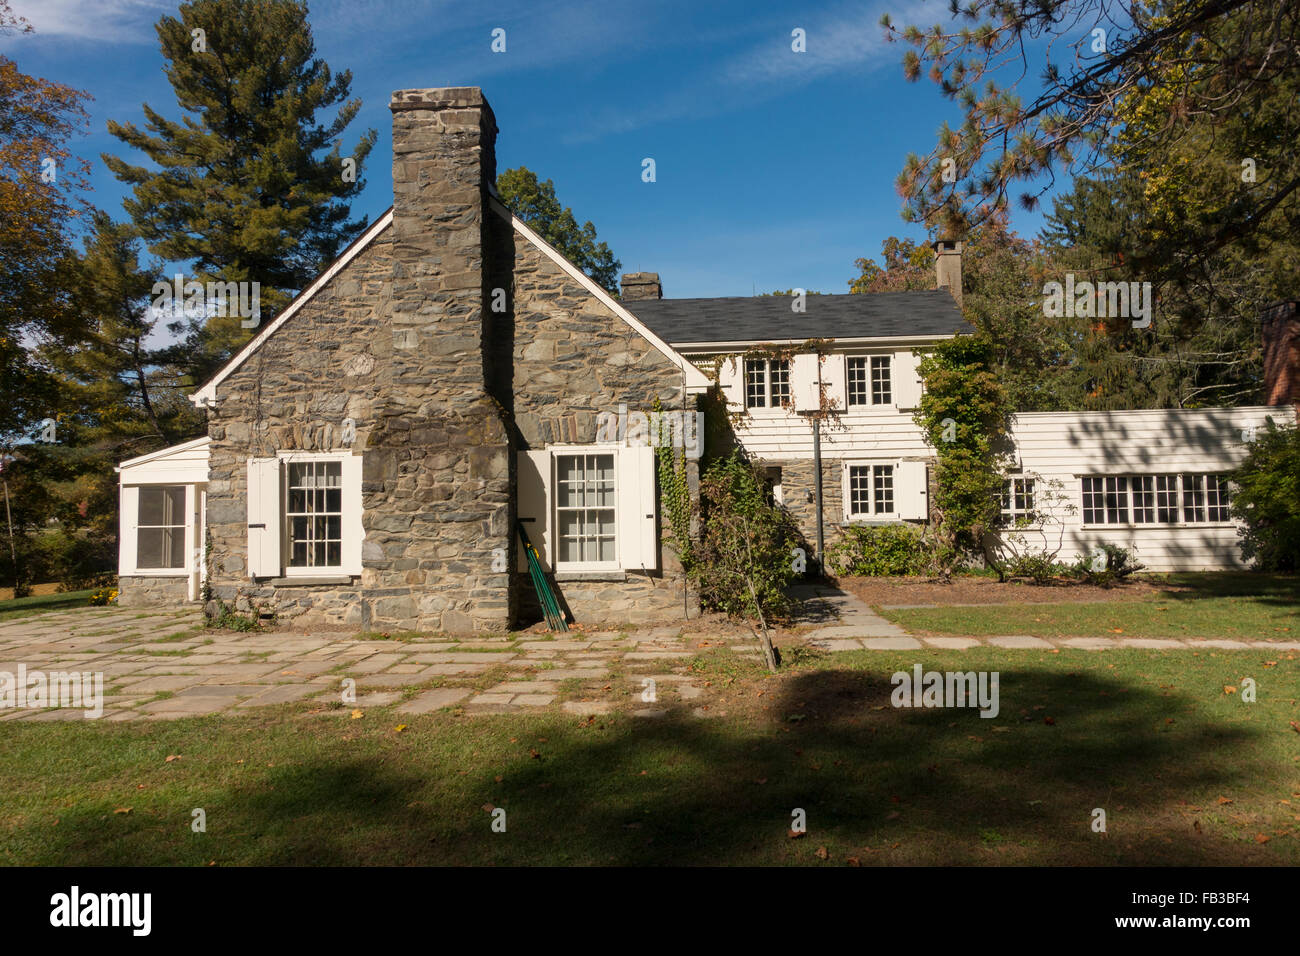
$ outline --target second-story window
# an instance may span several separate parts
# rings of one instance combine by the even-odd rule
[[[889,356],[870,356],[847,358],[847,405],[852,406],[887,405],[893,402],[892,388],[891,361]]]
[[[751,359],[745,361],[745,399],[747,408],[778,408],[791,404],[791,394],[789,360],[779,359]]]

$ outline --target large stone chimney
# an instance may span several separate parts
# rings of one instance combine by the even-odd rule
[[[496,557],[513,554],[512,447],[501,411],[490,397],[486,364],[493,336],[492,285],[504,285],[493,249],[495,219],[488,207],[488,190],[495,180],[495,118],[479,88],[397,90],[392,96],[394,217],[391,235],[391,372],[383,390],[384,408],[365,450],[363,473],[367,515],[376,514],[374,527],[366,522],[368,588],[384,598],[373,601],[375,626],[415,618],[419,628],[453,631],[507,628],[513,599],[509,574]]]
[[[630,301],[662,298],[662,288],[659,274],[646,272],[623,274],[621,283],[623,301]]]
[[[962,263],[963,241],[948,239],[940,239],[932,243],[936,256],[936,288],[941,289],[947,288],[953,296],[959,308],[962,306]]]
[[[1265,383],[1265,404],[1277,406],[1295,404],[1297,415],[1300,419],[1300,300],[1290,300],[1279,303],[1264,310],[1261,317],[1264,377]]]

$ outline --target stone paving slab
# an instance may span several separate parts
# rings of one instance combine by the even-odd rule
[[[905,637],[871,637],[862,639],[861,643],[864,648],[870,650],[910,650],[919,649],[923,646],[916,638]]]
[[[1037,637],[1023,635],[992,636],[986,639],[986,643],[993,646],[1004,648],[1042,648],[1051,649],[1053,645],[1049,642]]]
[[[964,637],[925,637],[921,640],[928,646],[938,649],[960,650],[982,645],[978,639]]]
[[[467,688],[437,688],[424,693],[397,708],[397,713],[416,714],[426,714],[459,703],[473,692]]]

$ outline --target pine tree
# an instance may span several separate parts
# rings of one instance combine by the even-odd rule
[[[163,16],[156,26],[169,80],[185,117],[177,123],[144,104],[147,132],[129,123],[109,122],[109,131],[127,145],[146,154],[157,168],[148,169],[107,154],[102,158],[118,179],[133,186],[133,196],[123,202],[130,219],[153,253],[172,263],[190,263],[198,281],[259,282],[263,324],[367,226],[365,218],[349,221],[350,203],[364,187],[361,170],[377,136],[373,129],[363,134],[346,160],[340,153],[342,135],[361,107],[360,99],[350,99],[351,72],[334,73],[315,53],[306,4],[289,0],[193,0],[180,6],[177,17]],[[194,324],[190,339],[196,376],[203,377],[251,335],[239,315],[225,315]],[[334,118],[318,122],[316,113],[337,108]]]

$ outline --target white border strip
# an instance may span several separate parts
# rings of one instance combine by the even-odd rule
[[[543,240],[496,198],[491,198],[490,202],[493,210],[511,223],[514,228],[559,266],[562,270],[578,283],[685,373],[686,388],[706,388],[712,384],[711,380],[680,353],[670,346],[616,301],[602,288],[573,265],[560,253]]]
[[[325,285],[369,245],[393,220],[393,211],[391,207],[383,216],[370,226],[362,236],[279,315],[276,319],[249,342],[226,367],[188,398],[197,406],[205,407],[216,403],[216,388],[245,362],[268,338],[291,318]]]
[[[125,460],[115,466],[115,471],[120,472],[124,469],[142,464],[210,443],[211,439],[208,435],[150,453]]]

